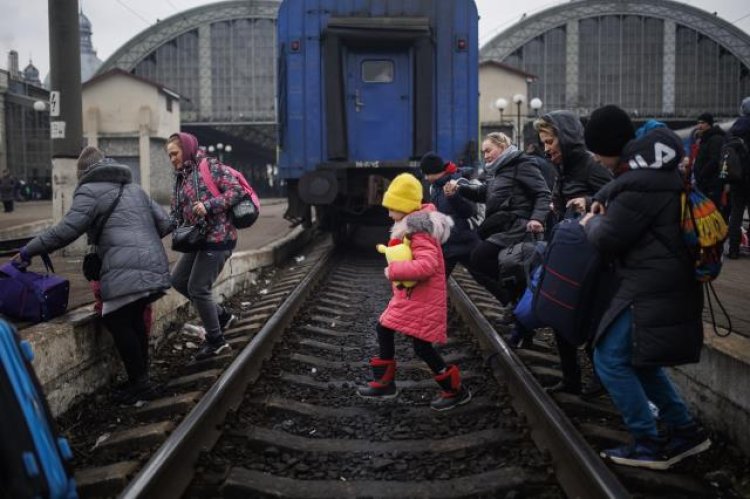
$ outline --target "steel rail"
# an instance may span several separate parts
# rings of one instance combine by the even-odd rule
[[[329,248],[265,324],[253,339],[239,354],[225,371],[129,484],[120,497],[129,499],[142,498],[169,498],[182,496],[193,478],[195,465],[201,452],[212,448],[221,434],[219,427],[229,410],[240,403],[247,386],[259,376],[262,361],[272,350],[274,344],[320,278],[326,274],[334,248]]]
[[[520,413],[524,414],[531,429],[531,435],[540,450],[549,452],[557,479],[568,497],[600,499],[605,498],[626,498],[632,496],[623,485],[584,439],[568,418],[550,398],[513,351],[501,341],[491,325],[455,280],[450,278],[448,285],[449,294],[453,305],[477,334],[480,341],[491,353],[490,362],[504,373],[509,390],[513,396],[512,403]]]

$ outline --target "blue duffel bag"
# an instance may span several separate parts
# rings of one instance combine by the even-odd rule
[[[533,310],[540,326],[551,327],[573,345],[581,345],[588,339],[591,331],[591,319],[595,306],[595,296],[602,263],[598,250],[588,241],[583,227],[579,224],[577,219],[565,219],[554,228],[544,256],[543,270],[533,299]]]
[[[66,440],[58,436],[42,390],[31,366],[33,355],[30,344],[20,340],[14,328],[5,321],[0,320],[0,406],[2,410],[2,421],[0,431],[0,497],[25,498],[77,499],[76,486],[69,463],[72,457],[71,450]]]
[[[531,273],[528,280],[528,284],[522,296],[516,305],[513,311],[513,315],[516,321],[525,329],[529,331],[546,326],[539,321],[534,312],[534,297],[540,281],[543,270],[542,265],[538,265]]]

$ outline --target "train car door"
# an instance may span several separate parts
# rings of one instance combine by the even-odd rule
[[[410,56],[408,51],[399,52],[395,51],[365,51],[349,50],[346,57],[346,95],[347,129],[350,161],[407,160],[412,154],[413,120],[411,91],[412,83]]]

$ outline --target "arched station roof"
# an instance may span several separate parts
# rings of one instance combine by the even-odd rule
[[[678,24],[688,27],[717,42],[734,55],[746,66],[750,67],[750,36],[732,24],[712,14],[688,5],[668,0],[577,0],[550,8],[528,17],[494,37],[481,48],[480,59],[493,59],[501,61],[540,34],[574,20],[612,15],[631,15],[652,17],[664,20],[670,20]]]

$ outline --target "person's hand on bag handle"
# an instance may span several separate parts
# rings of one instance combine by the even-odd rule
[[[582,214],[586,211],[586,197],[577,197],[579,198],[574,198],[570,200],[566,203],[566,208],[574,208],[578,212]]]
[[[580,224],[585,227],[589,220],[596,216],[595,214],[591,213],[586,213],[579,221]]]
[[[16,268],[23,269],[28,267],[31,261],[31,257],[30,257],[26,248],[22,247],[17,254],[12,257],[11,261]]]
[[[594,201],[589,212],[595,215],[603,215],[606,213],[606,209],[604,204],[599,202],[600,201]]]
[[[527,228],[527,232],[536,233],[540,233],[544,231],[544,227],[542,223],[536,220],[528,220],[526,228]]]

